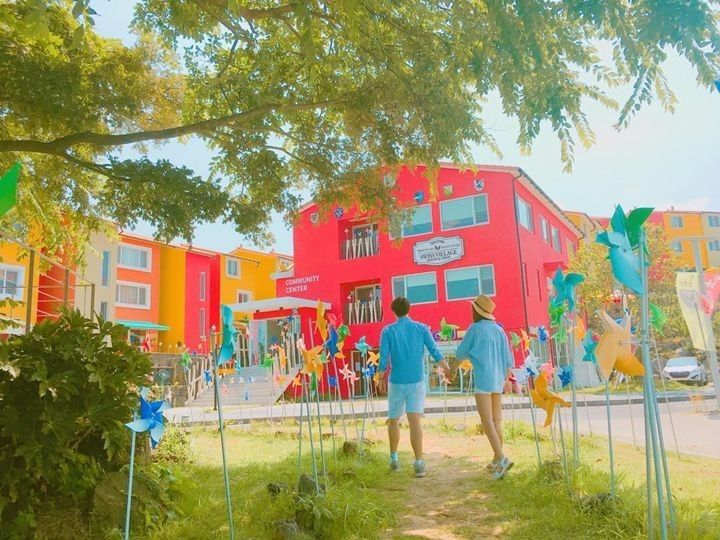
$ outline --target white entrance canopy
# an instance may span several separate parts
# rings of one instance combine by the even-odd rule
[[[231,304],[227,305],[233,312],[246,313],[268,312],[288,309],[317,308],[317,301],[293,297],[280,297],[270,299],[260,300]],[[325,309],[331,309],[331,304],[327,302],[323,302]]]

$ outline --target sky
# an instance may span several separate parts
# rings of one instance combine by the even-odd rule
[[[590,102],[585,109],[598,141],[587,150],[577,143],[573,171],[564,173],[557,139],[549,128],[542,129],[530,155],[522,155],[516,143],[518,128],[515,120],[504,115],[498,101],[491,98],[483,116],[504,155],[500,158],[484,147],[473,147],[473,158],[477,164],[501,164],[518,166],[525,170],[561,208],[601,216],[610,215],[615,204],[620,203],[625,207],[652,206],[658,209],[707,210],[720,211],[720,93],[698,86],[691,65],[676,56],[670,56],[664,68],[667,79],[678,100],[674,113],[665,112],[658,102],[643,108],[625,129],[619,131],[614,128],[619,113]],[[118,38],[130,45],[135,37],[129,33],[133,2],[128,0],[94,0],[91,5],[97,12],[96,29],[101,35]],[[188,144],[170,143],[153,152],[154,156],[170,159],[177,165],[187,165],[202,175],[208,171],[209,154],[198,140],[191,140]],[[231,224],[215,223],[201,226],[196,232],[195,245],[220,251],[228,251],[240,245],[241,240]],[[274,216],[271,228],[276,240],[272,248],[281,253],[292,254],[292,234],[280,216]],[[626,87],[610,94],[620,102],[630,93]],[[141,224],[135,230],[142,234],[153,234],[152,226]],[[255,247],[245,241],[244,247]]]

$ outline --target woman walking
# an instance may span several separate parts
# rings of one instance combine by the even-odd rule
[[[473,365],[475,398],[484,431],[494,452],[493,461],[487,466],[487,470],[493,473],[494,479],[501,479],[514,464],[503,452],[502,417],[502,403],[501,398],[505,381],[513,364],[512,354],[507,336],[494,317],[495,304],[488,296],[482,295],[472,301],[473,324],[469,327],[457,350],[456,356],[457,360],[470,359]]]

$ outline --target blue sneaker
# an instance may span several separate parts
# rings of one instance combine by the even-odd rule
[[[400,464],[399,460],[397,460],[391,459],[390,463],[390,467],[391,471],[396,472],[400,470]]]
[[[426,466],[424,461],[422,460],[416,460],[414,464],[414,469],[415,477],[419,478],[424,477],[425,477],[426,473]]]
[[[503,457],[498,464],[497,468],[493,474],[494,480],[499,480],[503,478],[506,474],[512,467],[514,463],[507,457]]]

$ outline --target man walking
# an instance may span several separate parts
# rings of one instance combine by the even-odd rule
[[[406,411],[410,430],[411,443],[415,456],[414,471],[416,477],[425,477],[422,442],[423,436],[421,421],[424,410],[425,386],[424,353],[426,348],[433,359],[440,364],[440,369],[449,371],[449,366],[438,349],[428,327],[411,319],[408,315],[410,308],[410,304],[407,298],[399,297],[392,300],[391,309],[397,318],[396,322],[385,327],[382,332],[380,342],[380,391],[385,391],[385,371],[389,365],[391,369],[389,377],[388,394],[388,430],[391,459],[391,469],[397,471],[400,467],[397,451],[400,437],[399,419]]]

